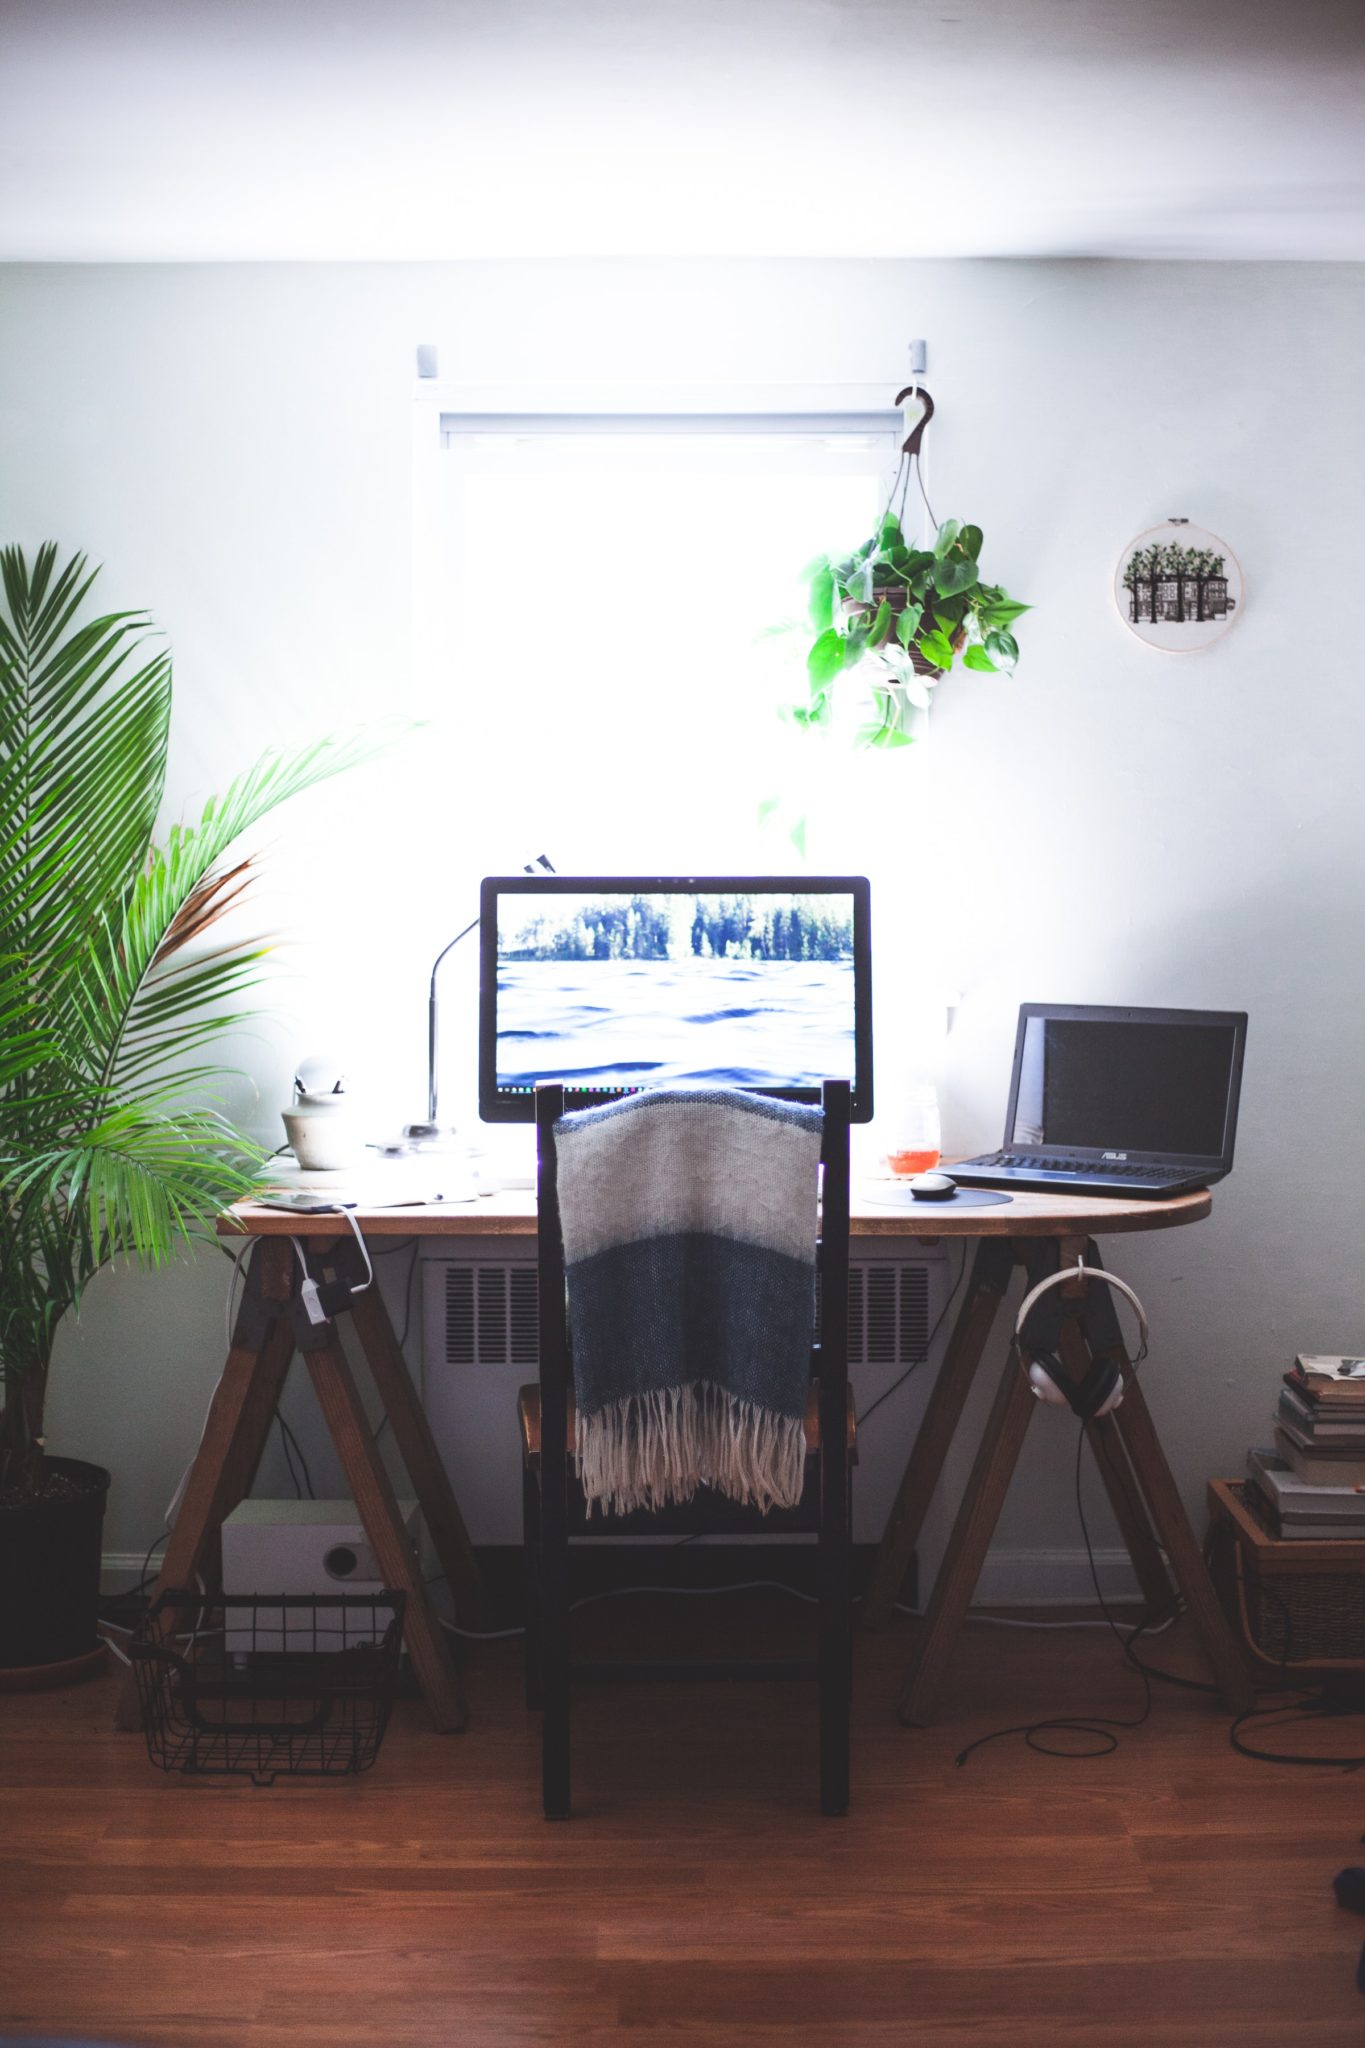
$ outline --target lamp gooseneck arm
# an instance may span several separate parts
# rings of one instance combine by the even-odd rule
[[[436,957],[430,974],[428,1018],[428,1122],[434,1127],[438,1121],[438,1085],[437,1081],[438,1061],[439,1007],[437,992],[437,974],[444,960],[457,944],[479,925],[480,920],[477,916],[449,942]]]
[[[438,1120],[438,1066],[439,1006],[437,992],[437,973],[449,952],[481,924],[477,916],[457,933],[437,955],[431,970],[429,985],[428,1024],[428,1089],[427,1122],[433,1134]],[[537,867],[552,874],[555,870],[547,855],[542,853],[524,867],[523,873],[534,874]]]

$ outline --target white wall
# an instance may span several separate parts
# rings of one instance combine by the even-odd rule
[[[1247,1008],[1251,1014],[1238,1167],[1205,1226],[1128,1242],[1114,1262],[1145,1294],[1155,1331],[1147,1387],[1193,1512],[1207,1474],[1237,1472],[1247,1443],[1264,1439],[1278,1374],[1295,1351],[1365,1345],[1362,1176],[1361,692],[1352,603],[1365,529],[1361,450],[1365,279],[1359,266],[1030,263],[517,264],[434,267],[30,267],[0,271],[0,537],[81,545],[105,562],[104,601],[150,606],[173,638],[178,682],[171,780],[176,807],[205,793],[263,744],[410,707],[413,345],[437,341],[447,376],[524,384],[529,405],[548,379],[878,383],[895,390],[911,334],[931,339],[935,499],[985,527],[992,572],[1032,602],[1017,679],[952,678],[939,693],[928,750],[898,782],[895,761],[870,763],[867,802],[904,849],[896,876],[878,875],[877,946],[886,990],[914,965],[917,920],[945,911],[960,990],[945,1072],[947,1148],[976,1148],[998,1138],[1016,1003],[1035,998]],[[439,857],[444,824],[457,845],[460,777],[503,774],[512,798],[504,859],[522,858],[515,745],[495,765],[447,759],[434,776],[422,744],[309,803],[279,832],[262,919],[288,918],[302,935],[261,1036],[234,1048],[255,1079],[228,1089],[235,1110],[270,1129],[293,1055],[335,1029],[359,980],[393,990],[386,1025],[361,1053],[390,1067],[388,1101],[411,1100],[421,1079],[423,962],[469,899],[470,864]],[[114,1468],[108,1547],[141,1549],[191,1448],[221,1354],[221,1260],[161,1278],[105,1277],[59,1352],[51,1435]],[[1119,624],[1108,593],[1116,554],[1133,532],[1173,512],[1193,517],[1230,541],[1248,576],[1245,617],[1215,650],[1182,659],[1149,654]],[[1038,1425],[1000,1534],[1020,1555],[1075,1548],[1070,1426]],[[882,1001],[878,1061],[895,1058],[894,1013]]]

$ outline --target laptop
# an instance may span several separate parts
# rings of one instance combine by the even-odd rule
[[[1246,1013],[1025,1003],[1020,1008],[1004,1136],[1001,1151],[947,1166],[954,1179],[965,1186],[1046,1190],[1157,1199],[1206,1186],[1228,1174],[1232,1164],[1247,1020]]]

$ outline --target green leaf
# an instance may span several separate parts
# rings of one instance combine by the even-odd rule
[[[790,841],[800,857],[805,859],[807,848],[807,819],[803,816],[794,821],[789,832]]]
[[[1002,598],[994,598],[980,607],[980,617],[991,626],[1006,627],[1025,612],[1031,609],[1029,605]]]
[[[947,636],[940,631],[934,630],[922,635],[918,643],[920,650],[924,657],[936,667],[946,670],[952,666],[954,655],[952,645]]]
[[[857,565],[847,580],[845,587],[847,597],[852,600],[865,603],[870,602],[873,595],[873,564],[869,561],[865,560]]]
[[[983,646],[973,644],[965,650],[962,657],[964,667],[977,671],[993,673],[997,672],[996,664],[990,659]]]
[[[828,554],[820,554],[810,560],[802,569],[799,574],[799,581],[808,581],[823,572],[831,570],[831,562]]]
[[[878,535],[879,543],[883,549],[903,544],[903,534],[899,519],[889,511],[883,518]]]
[[[934,577],[935,587],[946,596],[967,591],[978,582],[975,562],[969,558],[955,553],[939,561]]]
[[[1019,651],[1016,639],[1008,630],[1000,629],[987,632],[984,644],[987,652],[1004,665],[1011,666],[1017,662]]]
[[[932,585],[937,567],[937,558],[931,553],[917,549],[912,552],[903,572],[908,587],[914,595],[922,597]]]
[[[933,548],[934,555],[941,560],[957,540],[960,530],[959,522],[949,519],[940,524]]]
[[[760,826],[766,825],[773,817],[780,807],[781,800],[778,796],[762,800],[758,805],[756,815]]]
[[[965,553],[974,561],[978,560],[983,540],[982,530],[976,525],[966,524],[961,527],[958,537],[959,544]]]
[[[809,613],[812,625],[819,631],[827,629],[832,623],[834,599],[834,579],[827,563],[810,578]]]
[[[912,642],[921,620],[923,612],[922,605],[910,603],[898,614],[896,622],[896,635],[902,647],[908,648]]]
[[[813,693],[818,692],[838,674],[845,664],[845,639],[837,630],[831,626],[819,635],[807,655],[807,671]]]
[[[886,641],[892,630],[892,613],[890,604],[884,600],[879,605],[868,635],[868,648],[875,649],[881,647]]]
[[[848,669],[855,665],[861,657],[868,643],[868,632],[854,629],[844,637],[844,653],[843,666]]]

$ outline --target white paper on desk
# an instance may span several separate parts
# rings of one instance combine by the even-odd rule
[[[277,1167],[262,1175],[259,1198],[267,1200],[270,1194],[309,1195],[320,1201],[367,1209],[475,1202],[476,1190],[468,1172],[455,1167],[434,1171],[429,1164],[416,1171],[411,1162],[400,1161],[391,1166],[368,1164],[354,1170],[337,1169],[311,1172]]]

